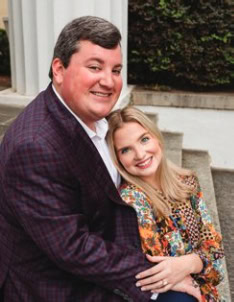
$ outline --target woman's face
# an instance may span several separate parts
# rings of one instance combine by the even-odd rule
[[[162,150],[160,146],[159,141],[143,127],[139,123],[135,122],[127,122],[129,123],[124,123],[122,127],[117,130],[114,135],[114,143],[116,151],[117,156],[122,165],[129,174],[136,176],[152,185],[155,185],[156,180],[155,176],[160,163],[162,158]]]

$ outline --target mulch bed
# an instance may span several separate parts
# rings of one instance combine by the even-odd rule
[[[11,87],[11,77],[9,76],[4,75],[0,75],[0,86],[3,87],[7,87],[5,88],[10,87]]]

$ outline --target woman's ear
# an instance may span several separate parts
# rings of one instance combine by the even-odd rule
[[[54,84],[61,85],[63,81],[63,77],[65,69],[63,65],[63,64],[59,58],[55,58],[52,63],[53,79]]]

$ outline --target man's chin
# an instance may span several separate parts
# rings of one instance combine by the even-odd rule
[[[114,106],[113,104],[113,106],[108,108],[109,109],[103,108],[105,109],[98,111],[100,112],[97,112],[96,116],[100,118],[98,119],[101,119],[107,117],[111,112]]]

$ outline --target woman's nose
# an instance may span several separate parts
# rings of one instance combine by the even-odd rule
[[[135,160],[140,160],[144,158],[145,154],[145,152],[143,148],[138,147],[138,148],[135,149]]]

